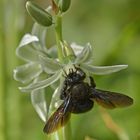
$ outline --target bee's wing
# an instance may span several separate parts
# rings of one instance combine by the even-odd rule
[[[95,88],[92,95],[92,99],[97,102],[97,103],[105,108],[113,109],[114,108],[121,107],[125,107],[129,106],[133,104],[133,99],[131,97],[118,93],[107,91],[96,89]]]
[[[63,126],[67,123],[70,118],[70,113],[68,108],[69,106],[69,102],[65,101],[60,105],[60,106],[52,115],[47,122],[43,130],[44,132],[48,134],[54,132],[59,129],[59,128]]]

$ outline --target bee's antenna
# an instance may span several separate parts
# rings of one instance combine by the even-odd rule
[[[78,64],[78,67],[77,67],[74,63],[73,65],[76,70],[77,68],[80,67],[80,64]]]
[[[76,70],[77,68],[75,64],[74,63],[73,65]]]
[[[74,64],[73,65],[75,69],[75,73],[76,72],[78,71],[78,67]]]
[[[71,69],[72,73],[74,72],[73,69]]]
[[[69,73],[73,73],[73,69],[71,67],[69,70]]]
[[[94,88],[96,87],[96,85],[94,80],[90,75],[89,77],[91,86]]]

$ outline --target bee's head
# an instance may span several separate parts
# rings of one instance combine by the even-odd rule
[[[72,85],[79,82],[84,80],[86,76],[86,75],[83,70],[77,67],[76,66],[74,71],[74,69],[69,69],[69,73],[66,75],[66,79],[65,80],[68,85]]]

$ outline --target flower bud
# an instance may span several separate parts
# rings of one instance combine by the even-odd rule
[[[63,46],[63,51],[65,56],[75,56],[73,49],[72,49],[66,41],[62,42],[61,43],[62,48]]]
[[[27,1],[26,6],[26,8],[28,12],[35,21],[39,24],[44,26],[48,26],[52,25],[52,16],[46,11],[34,3],[30,1]]]
[[[65,12],[69,9],[71,2],[71,0],[60,0],[59,3],[60,10],[63,12]]]

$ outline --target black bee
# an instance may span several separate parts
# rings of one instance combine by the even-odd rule
[[[61,92],[60,99],[64,101],[63,102],[59,107],[52,115],[47,122],[44,128],[44,132],[48,134],[49,134],[56,131],[59,128],[65,125],[68,121],[70,119],[71,113],[73,113],[77,114],[86,112],[92,109],[95,101],[100,105],[106,108],[112,109],[118,107],[125,107],[130,105],[133,104],[133,99],[125,95],[118,93],[96,89],[96,85],[93,78],[92,77],[88,77],[90,78],[90,84],[85,82],[84,81],[86,77],[86,75],[83,70],[78,67],[75,67],[75,71],[74,69],[69,69],[69,73],[68,76],[65,72],[66,76],[65,81],[64,80],[64,85]]]

